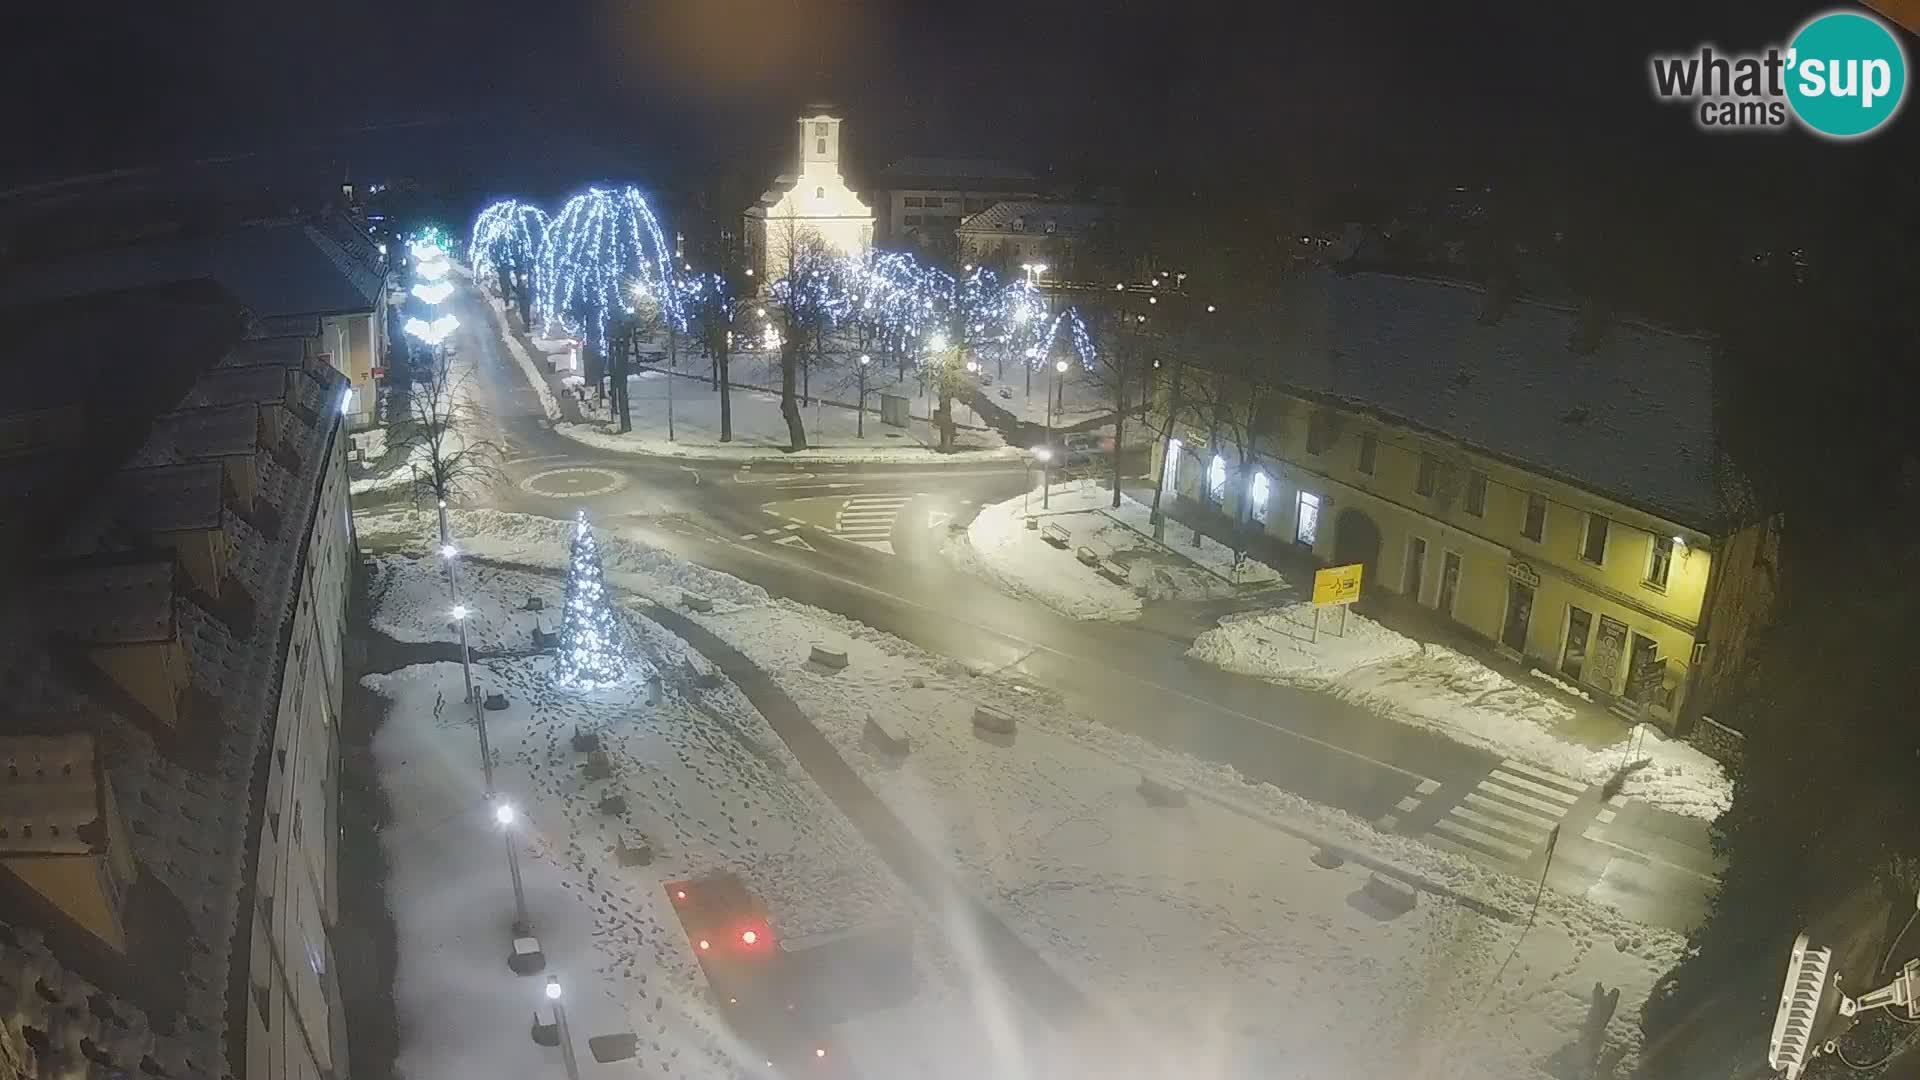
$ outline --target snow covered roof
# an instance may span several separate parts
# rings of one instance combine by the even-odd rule
[[[215,407],[192,408],[166,414],[156,419],[154,435],[142,452],[143,463],[252,454],[258,441],[258,407],[250,403]]]
[[[1025,190],[1038,183],[1038,178],[1028,170],[1007,162],[988,159],[933,157],[909,157],[893,162],[880,172],[879,178],[883,187],[965,188],[971,190]]]
[[[95,769],[94,739],[88,734],[0,736],[0,854],[89,854],[103,837],[93,829],[106,813]]]
[[[176,563],[171,552],[155,550],[60,565],[42,586],[44,626],[58,635],[91,644],[125,644],[165,641],[175,638],[174,600]]]
[[[287,392],[287,382],[284,368],[272,365],[259,365],[248,367],[222,367],[203,375],[180,404],[185,409],[246,403],[266,404],[284,402]]]
[[[171,1077],[241,1075],[245,1064],[230,1059],[244,1033],[230,1032],[229,992],[247,961],[245,887],[251,876],[248,829],[259,813],[252,783],[270,746],[298,573],[331,441],[340,427],[338,411],[290,412],[286,432],[295,453],[283,459],[252,449],[262,493],[275,500],[288,527],[269,538],[234,515],[223,515],[231,548],[228,572],[254,601],[259,616],[240,638],[230,625],[171,593],[172,556],[95,554],[85,562],[59,565],[33,588],[0,590],[0,713],[0,736],[69,733],[94,737],[140,873],[123,905],[128,948],[117,951],[44,905],[15,902],[0,889],[0,981],[15,988],[44,984],[50,994],[13,994],[0,1022],[17,1042],[24,1024],[52,1034],[58,1052],[88,1068],[75,1049],[83,1036],[130,1074],[147,1055]],[[164,610],[194,686],[203,692],[192,743],[165,739],[90,687],[54,645],[56,633],[135,641],[157,633]],[[188,434],[212,435],[223,424],[252,444],[256,404],[175,412],[136,456],[171,460],[153,444]],[[343,378],[325,369],[294,377],[318,395],[339,394]],[[79,815],[70,791],[49,804],[63,819]]]
[[[222,522],[224,470],[217,462],[196,462],[124,469],[111,479],[104,502],[113,519],[141,533],[220,528]]]
[[[1685,525],[1707,529],[1721,516],[1711,469],[1714,453],[1711,350],[1707,340],[1621,319],[1608,321],[1595,348],[1577,352],[1572,344],[1582,324],[1578,310],[1515,299],[1492,321],[1481,321],[1488,304],[1483,290],[1461,283],[1370,273],[1315,271],[1245,326],[1272,357],[1272,374],[1282,385],[1379,414]]]
[[[1108,208],[1097,204],[1066,203],[1037,200],[1010,200],[997,203],[987,209],[963,219],[958,230],[963,233],[1039,234],[1050,233],[1080,234],[1098,224],[1107,216]]]
[[[273,336],[246,340],[237,345],[222,358],[220,367],[247,367],[259,365],[277,365],[283,367],[298,367],[304,362],[306,351],[306,338],[299,336]]]

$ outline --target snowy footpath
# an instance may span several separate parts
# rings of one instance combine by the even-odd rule
[[[1650,725],[1643,725],[1608,744],[1566,737],[1575,719],[1574,709],[1556,697],[1522,684],[1453,649],[1414,640],[1354,612],[1324,616],[1316,634],[1310,605],[1302,603],[1270,610],[1230,615],[1195,641],[1188,655],[1217,667],[1286,684],[1308,687],[1368,706],[1400,722],[1436,731],[1452,739],[1589,783],[1603,783],[1624,766],[1642,762],[1628,772],[1621,794],[1665,810],[1712,820],[1731,803],[1732,783],[1719,764],[1687,743],[1670,739]]]
[[[1055,484],[1043,508],[1040,488],[981,508],[962,538],[948,543],[946,553],[959,568],[989,580],[1010,594],[1032,598],[1070,617],[1085,619],[1126,619],[1137,615],[1144,600],[1204,600],[1240,595],[1258,587],[1284,588],[1285,582],[1273,569],[1251,558],[1236,559],[1233,550],[1206,536],[1194,547],[1192,531],[1170,523],[1163,542],[1153,541],[1149,507],[1125,495],[1119,508],[1111,508],[1111,489],[1086,478]],[[1028,528],[1028,519],[1067,531],[1067,538],[1057,546],[1038,528]],[[1082,549],[1092,554],[1092,566],[1081,560]]]
[[[607,582],[625,595],[646,662],[670,672],[685,647],[644,617],[648,602],[678,604],[683,589],[714,599],[713,612],[690,617],[769,672],[885,804],[1027,943],[1084,990],[1093,1006],[1081,1029],[1037,1036],[1011,1003],[964,989],[969,945],[917,912],[930,974],[914,999],[849,1020],[839,1032],[866,1076],[1304,1077],[1403,1076],[1546,1077],[1581,1031],[1595,982],[1621,991],[1606,1039],[1633,1063],[1640,1002],[1685,945],[1678,935],[1637,925],[1598,905],[1546,892],[1529,930],[1532,884],[1114,731],[1074,715],[1043,689],[981,675],[833,614],[795,604],[602,530]],[[661,707],[632,694],[602,702],[545,690],[535,658],[490,664],[485,683],[506,689],[512,703],[495,736],[504,787],[522,789],[542,838],[530,846],[529,893],[566,896],[574,918],[594,931],[556,949],[556,963],[597,982],[602,1022],[640,1033],[646,1066],[666,1075],[704,1075],[695,1062],[725,1057],[724,1041],[696,1005],[692,965],[649,884],[666,870],[616,870],[604,855],[611,840],[565,760],[572,725],[604,725],[622,733],[620,777],[674,874],[708,863],[754,868],[770,859],[782,903],[822,924],[909,902],[744,702],[721,691],[711,719],[672,685]],[[402,952],[403,1065],[410,1075],[451,1075],[485,1057],[504,1064],[537,1059],[525,1033],[533,986],[513,982],[501,963],[504,859],[497,836],[451,792],[400,821],[393,880]],[[472,730],[433,718],[435,700],[458,712],[459,669],[443,664],[382,678],[380,688],[398,702],[378,753],[409,804],[460,775],[474,798]],[[564,563],[569,523],[491,512],[454,515],[464,548],[486,557],[550,568]],[[382,626],[405,635],[441,626],[429,560],[385,559],[418,580],[382,601]],[[361,519],[363,541],[425,551],[432,519],[403,512]],[[1417,905],[1396,915],[1367,884],[1374,873],[1420,886]],[[1151,805],[1137,790],[1143,773],[1181,786],[1185,805]],[[1012,734],[979,733],[972,720],[978,707],[1015,718]],[[814,643],[847,651],[842,671],[804,663]],[[908,741],[905,753],[878,745],[868,715]],[[1325,868],[1313,857],[1324,844],[1346,852],[1346,863]],[[812,891],[827,886],[857,896],[853,911]],[[476,836],[470,859],[437,832]],[[506,574],[473,587],[519,590]],[[512,592],[487,609],[511,611]]]

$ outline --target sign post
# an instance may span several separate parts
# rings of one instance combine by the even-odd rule
[[[1321,610],[1326,607],[1339,607],[1342,611],[1340,636],[1344,636],[1345,622],[1345,608],[1359,599],[1364,567],[1362,562],[1319,569],[1315,574],[1312,601],[1314,609],[1313,642],[1317,642]]]

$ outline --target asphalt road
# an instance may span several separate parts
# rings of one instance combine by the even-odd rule
[[[450,301],[463,326],[455,341],[461,362],[472,362],[490,436],[504,448],[506,480],[483,502],[501,509],[561,517],[583,507],[601,524],[762,586],[774,594],[837,612],[964,663],[1025,679],[1112,727],[1238,770],[1241,774],[1533,877],[1544,867],[1550,830],[1560,828],[1547,881],[1554,889],[1607,901],[1635,919],[1687,930],[1702,916],[1717,868],[1700,822],[1602,799],[1599,790],[1567,783],[1329,696],[1229,674],[1185,658],[1186,646],[1218,613],[1162,604],[1134,623],[1081,622],[999,592],[952,569],[939,552],[951,523],[966,523],[982,504],[1018,495],[1028,480],[1020,463],[831,466],[765,458],[749,464],[652,458],[597,450],[553,433],[520,369],[504,351],[498,318],[469,288]],[[1470,808],[1511,790],[1533,818],[1494,844],[1474,841],[1487,819]]]

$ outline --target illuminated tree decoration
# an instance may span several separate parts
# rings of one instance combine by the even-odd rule
[[[584,336],[604,356],[608,345],[608,322],[634,314],[635,287],[658,298],[664,315],[676,325],[683,323],[670,252],[659,225],[644,196],[632,185],[617,189],[591,188],[571,198],[548,225],[546,242],[535,265],[535,305],[544,319],[557,322],[570,331]]]
[[[515,272],[532,273],[546,235],[549,217],[537,206],[509,199],[494,203],[481,212],[474,224],[469,250],[476,281],[492,282],[502,268]]]
[[[619,681],[625,673],[626,663],[620,652],[619,630],[606,591],[598,548],[585,512],[579,511],[576,518],[555,674],[555,679],[560,685],[589,690]]]

